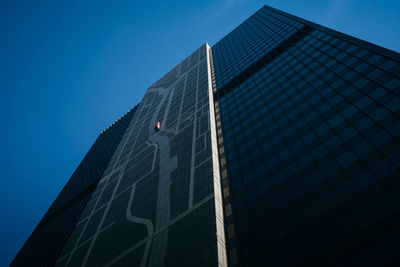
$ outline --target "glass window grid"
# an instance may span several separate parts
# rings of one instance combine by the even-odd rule
[[[306,55],[308,53],[304,51],[303,51]],[[382,106],[385,108],[386,108],[383,104]],[[300,46],[299,49],[301,49]],[[338,62],[339,64],[341,63],[339,62]],[[325,76],[324,78],[326,78]],[[390,93],[389,91],[388,93]],[[320,67],[321,67],[321,66],[320,65]],[[339,78],[340,78],[340,77],[339,76]],[[374,81],[374,83],[375,83],[375,82]]]
[[[248,55],[247,56],[246,54],[247,58],[249,58]],[[218,82],[217,83],[218,85]]]

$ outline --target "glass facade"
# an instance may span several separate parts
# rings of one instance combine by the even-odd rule
[[[100,134],[76,170],[27,241],[21,249],[11,264],[11,266],[50,266],[54,265],[60,253],[73,230],[78,220],[89,200],[112,156],[137,108],[135,107]]]
[[[218,254],[217,229],[213,174],[214,164],[212,157],[209,95],[208,46],[204,45],[148,89],[111,160],[57,262],[56,266],[181,266],[217,266],[221,261]],[[223,218],[221,204],[221,218]]]
[[[355,266],[384,266],[400,264],[400,152],[400,97],[400,71],[399,54],[311,23],[268,7],[264,7],[212,47],[214,94],[225,210],[228,258],[231,266]]]
[[[148,89],[140,104],[102,133],[12,264],[16,266],[48,265],[63,266],[336,266],[370,265],[379,266],[400,265],[400,102],[400,57],[398,53],[368,43],[265,6],[213,46],[203,45]]]

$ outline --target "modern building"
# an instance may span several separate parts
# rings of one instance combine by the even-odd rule
[[[56,261],[66,242],[69,238],[87,204],[96,188],[101,177],[133,116],[138,106],[136,106],[100,134],[74,173],[28,239],[11,264],[11,266],[52,266]]]
[[[380,266],[400,265],[400,76],[400,54],[265,6],[212,47],[205,44],[148,89],[141,103],[102,133],[61,193],[12,263],[16,266],[50,265],[63,266]]]

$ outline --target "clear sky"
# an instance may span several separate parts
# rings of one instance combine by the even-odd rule
[[[262,1],[251,0],[163,1],[134,0],[128,1],[73,1],[31,1],[15,1],[1,1],[0,6],[0,165],[1,169],[0,186],[0,267],[9,264],[69,178],[100,132],[115,120],[139,102],[148,87],[205,42],[212,45],[265,4],[323,25],[399,52],[400,48],[400,0],[284,0]]]

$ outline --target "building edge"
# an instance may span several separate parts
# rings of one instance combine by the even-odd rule
[[[211,72],[211,60],[210,62],[211,53],[210,55],[211,48],[206,42],[206,56],[207,64],[208,84],[209,102],[209,106],[211,141],[212,159],[213,175],[214,197],[216,221],[217,250],[218,258],[218,266],[223,267],[228,266],[225,239],[225,232],[223,206],[222,197],[221,182],[219,161],[217,139],[216,126],[214,106],[213,91],[213,86]]]
[[[130,122],[138,106],[136,106],[120,117],[113,123],[100,133],[66,184],[57,196],[45,214],[11,262],[9,266],[31,266],[44,265],[49,266],[54,265],[77,223],[79,218],[102,176],[107,166]],[[81,175],[85,175],[85,169],[90,168],[94,156],[98,158],[103,150],[108,150],[106,158],[98,159],[101,163],[101,167],[95,172],[95,177],[91,177],[87,184],[78,192],[71,192],[71,184],[82,178]]]
[[[297,21],[305,24],[313,28],[335,36],[340,39],[356,44],[366,49],[371,50],[380,54],[386,57],[392,58],[400,62],[400,55],[398,52],[370,42],[341,32],[313,22],[296,16],[274,8],[265,4],[263,7],[268,9],[279,14],[290,18]]]

